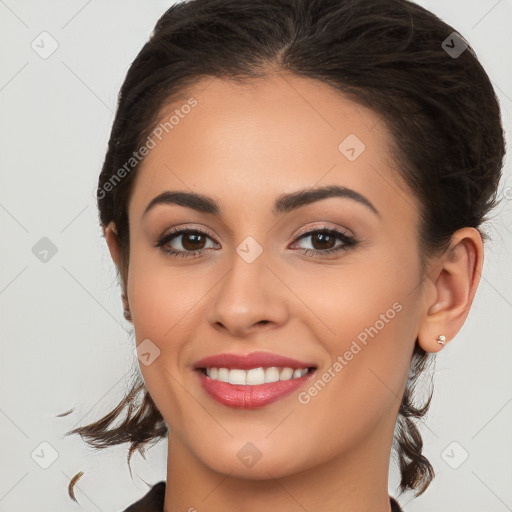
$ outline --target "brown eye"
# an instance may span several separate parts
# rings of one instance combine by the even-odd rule
[[[212,240],[208,234],[200,230],[194,229],[182,229],[173,231],[164,236],[157,242],[156,247],[159,247],[164,252],[171,255],[185,257],[192,256],[212,248],[212,246],[206,247],[208,240]]]
[[[202,249],[204,245],[205,241],[204,235],[196,233],[191,233],[187,234],[178,235],[182,237],[182,241],[181,243],[184,248],[188,250],[195,250]]]
[[[332,249],[335,245],[336,239],[333,235],[322,233],[316,233],[315,235],[311,235],[312,240],[312,244],[314,248],[319,250]]]
[[[350,249],[356,247],[358,243],[354,238],[342,232],[335,229],[325,227],[327,228],[320,228],[304,233],[298,237],[298,241],[307,239],[311,239],[312,248],[306,248],[303,252],[307,255],[321,256],[324,255]],[[338,245],[335,244],[339,241]]]

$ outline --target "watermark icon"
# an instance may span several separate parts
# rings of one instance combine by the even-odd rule
[[[59,45],[56,39],[52,35],[45,31],[42,31],[31,43],[31,48],[43,59],[47,59],[57,50]]]
[[[191,97],[172,114],[166,121],[162,122],[153,130],[144,143],[138,150],[133,152],[131,157],[100,187],[96,189],[97,198],[100,200],[104,199],[108,193],[112,191],[149,153],[163,138],[164,132],[168,134],[172,130],[190,113],[193,107],[197,106],[198,102],[194,97]]]
[[[58,453],[56,449],[49,443],[46,441],[42,441],[31,453],[31,458],[43,469],[47,469],[56,461],[58,457]]]
[[[445,448],[441,454],[441,458],[453,469],[457,469],[469,458],[469,454],[465,448],[461,444],[456,441],[453,441]]]
[[[144,339],[136,348],[134,352],[138,358],[144,366],[149,366],[160,354],[160,350],[156,344],[149,339]]]
[[[448,55],[454,59],[457,59],[467,48],[468,50],[469,45],[461,35],[456,32],[452,32],[442,43],[441,45]]]
[[[364,329],[357,336],[357,341],[353,340],[349,349],[345,351],[343,355],[338,355],[334,363],[305,391],[300,392],[297,397],[300,404],[307,405],[313,397],[317,396],[320,391],[324,389],[326,385],[344,369],[349,363],[368,343],[368,337],[374,338],[403,308],[402,304],[396,300],[392,305],[385,313],[381,313],[378,320],[371,326]],[[358,341],[364,346],[362,347],[358,342]]]
[[[236,251],[239,255],[247,263],[251,263],[255,261],[259,257],[263,251],[263,249],[259,243],[252,237],[248,236],[237,246]]]
[[[48,237],[42,237],[32,248],[32,253],[43,263],[49,262],[58,251],[57,247]]]
[[[339,144],[338,149],[349,161],[353,162],[365,151],[366,147],[364,143],[354,134],[350,134]]]
[[[502,189],[502,194],[504,198],[508,201],[512,200],[512,176],[509,176],[506,180]]]
[[[251,468],[261,459],[262,455],[261,451],[251,442],[247,442],[237,453],[237,456],[243,464],[249,468]]]

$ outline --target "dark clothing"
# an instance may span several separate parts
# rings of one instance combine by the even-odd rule
[[[161,481],[152,487],[145,496],[124,510],[123,512],[163,512],[165,492],[165,482]],[[392,512],[403,512],[399,504],[394,498],[390,496],[390,501]]]

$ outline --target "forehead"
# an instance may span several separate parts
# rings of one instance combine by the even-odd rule
[[[189,88],[183,98],[163,108],[160,113],[160,136],[139,167],[130,204],[130,215],[140,215],[149,201],[164,190],[182,190],[195,192],[215,197],[229,211],[229,203],[243,201],[249,210],[266,205],[271,205],[277,195],[303,188],[334,184],[351,188],[365,194],[375,205],[395,202],[405,195],[389,153],[389,135],[383,122],[376,113],[346,98],[324,82],[284,73],[279,73],[263,79],[239,82],[209,77]],[[186,106],[188,98],[194,98],[194,107]]]

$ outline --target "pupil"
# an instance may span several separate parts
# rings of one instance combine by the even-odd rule
[[[199,240],[199,246],[201,241],[200,239],[204,236],[200,234],[189,234],[185,236],[184,235],[182,243],[185,248],[191,250],[196,250],[201,248],[202,247],[198,247],[197,243]],[[190,247],[188,243],[189,239],[195,240],[195,246],[193,241]]]
[[[318,233],[313,238],[313,244],[315,247],[315,242],[319,242],[326,241],[328,246],[330,244],[328,243],[333,241],[333,237],[331,235],[327,234]],[[320,247],[320,249],[332,248],[330,247],[326,247],[326,243],[322,244],[321,242]]]

